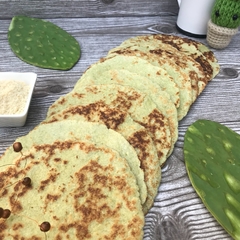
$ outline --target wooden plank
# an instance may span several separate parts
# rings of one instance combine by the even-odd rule
[[[182,150],[184,137],[187,127],[197,119],[202,118],[218,121],[240,133],[240,109],[239,105],[240,99],[240,89],[239,40],[240,34],[238,33],[227,48],[223,50],[213,50],[221,65],[221,70],[218,76],[212,80],[204,91],[192,106],[188,114],[179,124],[179,137],[173,153],[163,168],[161,185],[154,206],[146,217],[145,238],[149,240],[164,239],[171,233],[173,237],[170,239],[178,239],[182,240],[189,239],[231,239],[227,233],[218,224],[205,208],[191,186],[186,174]],[[0,128],[0,155],[19,136],[25,135],[45,118],[48,107],[57,99],[71,90],[82,74],[90,65],[106,55],[108,51],[126,39],[137,35],[157,33],[179,34],[175,28],[176,16],[135,16],[135,17],[85,18],[47,18],[51,21],[71,33],[80,43],[82,50],[81,59],[71,71],[57,71],[38,68],[27,64],[18,59],[12,52],[7,42],[7,33],[10,19],[0,20],[0,71],[35,71],[38,75],[38,81],[34,92],[26,125],[20,128]],[[197,39],[200,41],[206,44],[206,39]]]
[[[147,1],[141,0],[136,1],[122,0],[93,0],[89,1],[83,0],[71,0],[73,1],[53,0],[49,1],[45,0],[39,1],[33,0],[29,1],[23,0],[2,0],[0,3],[0,13],[1,19],[7,19],[11,18],[15,15],[25,15],[34,17],[45,18],[66,18],[89,17],[122,16],[143,16],[172,15],[176,15],[178,11],[178,5],[176,0]]]

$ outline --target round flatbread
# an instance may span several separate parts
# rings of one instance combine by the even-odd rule
[[[64,108],[80,104],[84,105],[98,102],[102,102],[112,108],[120,109],[122,111],[129,113],[133,120],[145,127],[149,134],[152,138],[154,143],[157,150],[159,160],[161,165],[166,161],[168,152],[171,148],[171,135],[168,121],[166,117],[159,111],[153,101],[145,94],[130,87],[113,84],[106,84],[102,85],[81,86],[65,96],[61,97],[49,108],[47,116],[49,117],[59,112]]]
[[[52,134],[48,137],[40,138],[35,137],[36,135],[33,130],[27,135],[27,139],[31,139],[31,143],[32,142],[37,145],[45,143],[51,143],[55,139],[61,140],[70,139],[76,139],[80,138],[89,140],[97,144],[101,144],[117,151],[122,157],[126,159],[133,173],[136,178],[137,183],[139,187],[141,202],[143,203],[146,201],[147,193],[146,185],[144,179],[144,175],[143,171],[140,167],[140,162],[134,149],[124,137],[120,134],[113,130],[109,129],[103,124],[84,121],[68,120],[63,120],[65,121],[53,122],[50,124],[41,124],[34,129],[44,132],[48,130]]]
[[[155,36],[155,38],[163,42],[171,45],[179,51],[195,59],[203,68],[209,78],[210,79],[214,78],[218,73],[220,69],[220,67],[216,58],[211,50],[205,45],[200,42],[193,40],[193,39],[172,35],[171,35],[160,34]]]
[[[55,114],[51,117],[45,120],[43,123],[48,123],[65,120],[72,120],[83,121],[96,122],[104,124],[109,128],[114,130],[121,134],[132,146],[136,152],[138,157],[140,161],[140,166],[144,173],[144,180],[146,184],[147,190],[147,196],[146,200],[143,204],[143,212],[146,214],[152,205],[155,197],[156,197],[161,178],[161,171],[156,149],[153,142],[151,138],[144,127],[137,123],[125,112],[123,112],[118,109],[111,108],[103,103],[96,102],[91,104],[85,105],[81,105],[79,104],[75,106],[67,108],[60,112]]]
[[[192,40],[172,35],[157,34],[153,35],[139,36],[128,39],[121,44],[120,47],[126,47],[130,45],[140,45],[142,52],[144,48],[148,52],[159,55],[162,59],[163,57],[175,59],[175,62],[183,69],[189,69],[191,74],[191,78],[197,80],[198,95],[203,91],[209,81],[217,74],[219,70],[219,66],[216,59],[211,51],[206,47],[202,44]],[[196,100],[197,95],[193,100]]]
[[[111,57],[103,58],[98,61],[98,62],[90,66],[81,77],[84,78],[85,74],[91,75],[93,77],[97,78],[101,73],[103,71],[114,69],[124,69],[138,74],[149,79],[160,86],[160,88],[168,93],[172,101],[178,108],[180,103],[179,96],[179,90],[176,84],[170,75],[163,69],[159,67],[154,66],[147,61],[141,58],[134,56],[128,56],[119,55]],[[81,81],[78,81],[73,89],[77,89]]]
[[[150,97],[156,105],[157,107],[164,115],[168,120],[171,133],[172,146],[170,152],[169,150],[168,156],[171,154],[178,137],[178,118],[177,111],[175,106],[171,100],[168,93],[164,92],[158,85],[147,78],[140,75],[136,73],[123,69],[110,69],[112,70],[103,71],[99,74],[97,78],[96,78],[90,74],[84,74],[84,77],[79,80],[78,86],[81,87],[81,86],[105,84],[119,84],[123,86],[128,86],[142,92]]]
[[[76,140],[57,140],[50,144],[33,145],[29,148],[24,143],[23,153],[15,152],[11,146],[0,159],[0,164],[13,164],[6,166],[2,166],[0,173],[1,180],[0,185],[0,206],[4,209],[8,209],[12,212],[8,218],[0,218],[0,239],[7,239],[120,239],[143,239],[144,216],[142,212],[138,189],[135,179],[125,159],[120,156],[116,151],[103,146],[99,146],[84,139]],[[39,138],[45,139],[45,135],[50,136],[50,132],[35,131]]]
[[[141,58],[147,61],[151,64],[158,67],[163,68],[173,79],[177,86],[179,90],[179,95],[180,101],[178,109],[177,107],[178,119],[180,120],[187,114],[191,105],[193,101],[193,95],[196,95],[198,90],[196,86],[197,86],[197,82],[193,79],[180,68],[172,58],[162,58],[155,54],[151,53],[151,51],[147,52],[149,50],[148,48],[141,50],[141,46],[140,44],[136,46],[128,46],[124,45],[123,47],[118,47],[113,49],[108,53],[107,57],[111,57],[115,55],[132,56],[136,56]],[[193,84],[194,81],[194,86]]]

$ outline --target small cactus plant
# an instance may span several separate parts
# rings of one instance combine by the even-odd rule
[[[240,239],[240,158],[240,153],[239,149],[240,143],[240,135],[225,126],[213,121],[205,120],[198,120],[189,127],[185,135],[184,142],[184,156],[187,170],[191,183],[198,194],[209,211],[228,233],[235,239]]]
[[[211,18],[208,24],[207,40],[210,46],[214,48],[221,49],[229,45],[230,42],[233,36],[238,32],[238,28],[240,25],[240,0],[216,0],[213,7],[211,14]]]
[[[235,28],[239,27],[240,23],[240,1],[238,0],[217,0],[214,5],[211,14],[211,19],[213,23],[219,26],[229,28]]]
[[[31,18],[26,16],[15,16],[12,20],[9,27],[8,36],[8,40],[11,48],[14,53],[22,60],[30,64],[43,68],[55,69],[60,70],[68,70],[72,68],[80,58],[80,47],[78,43],[75,38],[61,28],[50,22],[43,20],[35,18]]]

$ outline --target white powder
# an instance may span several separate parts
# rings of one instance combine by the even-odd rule
[[[6,80],[2,81],[1,79],[0,84],[0,114],[4,115],[11,114],[21,114],[24,110],[27,100],[30,89],[30,86],[24,82],[20,81],[10,80]]]

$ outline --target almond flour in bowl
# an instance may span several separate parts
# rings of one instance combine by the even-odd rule
[[[21,114],[24,111],[28,96],[29,95],[30,87],[28,84],[22,81],[8,80],[3,80],[5,81],[0,81],[0,114],[5,115],[17,114]]]
[[[0,127],[17,127],[24,126],[26,121],[30,104],[35,86],[37,79],[37,74],[32,72],[23,72],[25,73],[17,72],[0,72]]]

